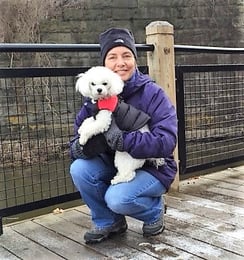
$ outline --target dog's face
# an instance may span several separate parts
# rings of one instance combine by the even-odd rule
[[[78,91],[85,97],[89,97],[94,100],[96,100],[120,94],[122,92],[124,84],[119,75],[118,75],[111,70],[105,67],[101,66],[95,66],[97,67],[93,67],[84,73],[82,73],[78,75],[78,79],[76,83],[76,91]]]

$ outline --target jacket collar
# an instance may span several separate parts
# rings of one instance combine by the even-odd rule
[[[143,86],[147,83],[152,81],[147,75],[143,74],[136,68],[131,78],[125,82],[123,91],[121,95],[123,99],[125,99],[137,91]]]

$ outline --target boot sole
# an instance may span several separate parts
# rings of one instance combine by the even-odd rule
[[[125,233],[128,227],[126,224],[126,227],[123,227],[116,231],[111,232],[107,235],[103,235],[102,237],[98,238],[85,239],[85,243],[88,244],[94,244],[99,243],[107,239],[111,238],[111,237],[116,235]]]
[[[165,226],[162,226],[160,229],[154,232],[143,233],[143,236],[146,237],[154,236],[158,235],[164,231],[165,230]]]

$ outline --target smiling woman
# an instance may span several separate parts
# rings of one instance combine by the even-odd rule
[[[136,66],[136,61],[134,56],[132,52],[125,47],[121,46],[120,47],[116,47],[109,51],[105,59],[105,66],[109,68],[120,76],[123,81],[126,81],[131,78],[132,75],[135,70]]]
[[[99,40],[101,48],[101,56],[103,64],[119,75],[124,82],[130,79],[136,67],[137,51],[136,52],[135,42],[134,38],[132,34],[129,30],[125,29],[115,28],[117,29],[111,28],[113,29],[109,29],[100,35]]]
[[[87,118],[91,116],[86,105],[82,107],[76,118],[75,125],[75,136],[70,145],[73,162],[70,167],[70,171],[73,181],[83,200],[90,207],[94,228],[84,234],[85,243],[92,243],[100,242],[110,237],[111,234],[119,234],[127,231],[126,215],[144,222],[142,229],[144,236],[151,236],[160,234],[164,229],[164,202],[161,197],[169,188],[174,179],[177,169],[173,154],[177,138],[177,121],[175,108],[162,88],[158,85],[147,75],[142,74],[137,67],[137,56],[134,37],[129,30],[121,28],[111,28],[100,35],[99,40],[101,48],[101,56],[103,65],[119,75],[124,82],[123,92],[119,94],[120,100],[149,117],[147,124],[149,130],[145,132],[135,129],[123,130],[114,119],[107,131],[103,134],[110,149],[101,153],[100,149],[103,144],[98,142],[94,145],[80,143],[79,129]],[[114,163],[117,151],[128,154],[135,159],[145,159],[142,165],[135,172],[135,177],[131,180],[117,183],[113,182],[117,170]],[[92,157],[85,153],[88,149],[93,151]],[[154,163],[162,158],[162,164]],[[123,121],[122,115],[117,121]],[[123,173],[127,170],[124,165]],[[89,140],[95,140],[95,136]],[[129,117],[128,121],[133,120]]]

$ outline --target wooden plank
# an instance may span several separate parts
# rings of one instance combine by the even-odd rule
[[[1,246],[0,247],[0,259],[16,260],[20,259],[14,255],[10,252]]]
[[[207,176],[202,176],[182,181],[180,187],[181,192],[186,192],[188,186],[190,185],[194,187],[202,190],[209,191],[213,193],[217,193],[221,195],[226,195],[227,193],[229,197],[231,197],[244,200],[244,181],[243,179],[242,183],[240,179],[241,173],[238,172],[238,174],[236,174],[234,179],[229,177],[223,176],[216,177],[214,174]],[[229,176],[229,174],[226,175]],[[234,182],[232,181],[235,180]]]
[[[178,249],[203,259],[215,260],[224,259],[228,260],[230,259],[241,260],[244,258],[240,256],[224,250],[215,246],[209,244],[205,241],[200,241],[187,236],[181,234],[176,231],[174,225],[170,226],[171,231],[166,225],[166,230],[161,234],[157,236],[153,237],[150,238],[151,243],[154,244],[165,244],[170,245]],[[134,226],[133,224],[135,220],[131,218],[130,223],[130,227],[133,231]]]
[[[228,196],[228,192],[227,190],[225,194],[220,194],[212,191],[200,188],[192,187],[192,189],[191,191],[187,190],[188,191],[181,191],[184,193],[190,195],[195,196],[199,198],[203,198],[214,201],[219,202],[225,203],[227,205],[234,205],[238,207],[242,207],[244,204],[244,200],[239,198],[235,198],[230,196]]]
[[[243,185],[241,185],[238,187],[235,188],[237,189],[235,190],[240,191],[244,192],[244,183]]]
[[[118,236],[99,244],[91,245],[85,245],[83,235],[91,227],[90,210],[84,205],[66,210],[61,214],[51,214],[11,224],[4,226],[4,233],[0,238],[0,259],[118,259],[185,259],[189,260],[202,259],[244,259],[244,200],[243,196],[244,166],[237,169],[230,169],[216,173],[189,179],[180,183],[180,192],[170,192],[165,196],[168,206],[168,210],[165,216],[166,230],[158,236],[147,238],[142,237],[142,222],[127,217],[129,228],[126,234]]]
[[[214,202],[204,199],[199,199],[193,196],[185,195],[187,194],[182,194],[178,198],[176,194],[173,198],[173,196],[168,196],[167,198],[168,208],[174,208],[186,213],[190,213],[200,217],[206,218],[205,223],[207,220],[214,221],[219,225],[223,223],[229,224],[230,229],[234,229],[235,226],[241,229],[244,229],[244,210],[243,208],[226,205],[224,203]]]
[[[236,191],[228,190],[227,189],[223,190],[222,188],[218,187],[210,187],[205,191],[209,191],[213,193],[218,193],[218,194],[226,196],[227,193],[228,195],[228,197],[232,197],[239,200],[242,199],[243,201],[243,205],[244,203],[244,193],[240,191]]]
[[[59,234],[65,237],[73,240],[84,245],[84,247],[91,248],[100,254],[110,258],[118,259],[116,258],[131,259],[156,259],[153,256],[140,251],[136,248],[132,248],[131,246],[127,246],[124,244],[113,239],[107,240],[102,243],[91,245],[86,245],[83,240],[84,233],[87,231],[91,224],[90,222],[90,218],[86,215],[74,210],[68,210],[63,213],[55,216],[49,215],[36,219],[35,222],[45,226],[51,230],[53,230]],[[74,215],[76,217],[78,224],[74,223]],[[120,236],[120,241],[121,239],[125,234],[124,234]]]
[[[236,184],[240,183],[243,184],[244,182],[244,171],[243,167],[238,167],[236,168],[229,168],[225,170],[217,172],[212,173],[210,174],[202,175],[202,178],[210,179],[215,180],[224,181],[232,183],[236,183]]]
[[[218,187],[235,191],[239,188],[242,187],[244,187],[244,182],[242,185],[238,179],[234,179],[237,181],[233,182],[232,179],[227,178],[223,181],[224,180],[218,180],[210,178],[206,178],[201,176],[198,177],[197,177],[189,179],[182,181],[180,187],[183,188],[183,186],[187,186],[192,185],[193,187],[196,186],[203,188],[204,187]]]
[[[180,186],[180,193],[188,194],[202,198],[206,198],[213,201],[217,201],[222,202],[229,205],[234,205],[238,206],[243,207],[244,203],[243,192],[237,191],[233,191],[229,189],[223,187],[230,184],[223,183],[222,181],[222,188],[212,187],[216,184],[215,181],[201,178],[193,178],[195,179],[186,180],[182,181],[182,182]]]
[[[140,250],[148,255],[146,258],[150,256],[156,257],[160,259],[190,259],[188,260],[195,259],[199,259],[199,258],[188,253],[166,244],[161,243],[151,244],[151,238],[145,238],[142,236],[142,232],[141,228],[142,224],[140,221],[137,221],[133,231],[133,232],[129,229],[125,235],[118,237],[120,236],[113,237],[113,241],[116,245],[120,244],[127,247],[131,247],[134,250]],[[76,213],[74,211],[70,212],[64,212],[68,214],[62,214],[61,217],[65,217],[68,220],[80,225],[82,221],[82,225],[87,222],[89,228],[90,224],[90,216],[86,213],[90,212],[86,206],[81,206]],[[128,222],[130,228],[130,218]],[[84,213],[82,217],[81,213]],[[86,222],[85,217],[87,220]]]
[[[189,201],[190,204],[191,202],[190,208],[194,205],[205,208],[214,209],[218,211],[222,211],[236,215],[240,215],[240,217],[244,217],[244,213],[243,209],[244,205],[242,203],[242,207],[236,205],[232,205],[226,204],[223,202],[214,201],[210,199],[202,198],[194,194],[176,193],[171,193],[168,195],[166,195],[166,201],[169,206],[171,206],[170,201],[173,200],[179,200],[180,202],[185,202]],[[182,208],[182,204],[181,203],[179,209],[180,208]]]
[[[169,209],[165,217],[166,225],[168,228],[175,231],[198,240],[209,243],[217,247],[220,247],[224,249],[240,255],[244,255],[244,240],[243,229],[236,228],[234,231],[232,226],[227,224],[216,221],[207,218],[196,216],[196,215],[175,209],[169,208]]]
[[[98,257],[101,259],[106,259],[100,254],[98,254],[94,251],[88,248],[87,248],[73,240],[67,239],[67,237],[62,236],[55,231],[52,231],[32,221],[26,221],[19,224],[12,226],[13,229],[24,236],[33,241],[37,244],[41,245],[46,248],[60,257],[59,259],[70,259],[68,260],[77,259],[81,259],[82,256],[86,259],[98,259]],[[49,217],[53,218],[57,225],[63,226],[64,224],[65,226],[69,223],[65,223],[56,218],[52,215],[46,215]],[[45,259],[53,259],[52,257],[48,258],[46,254],[42,254],[45,256]],[[31,259],[34,259],[33,254]],[[24,244],[27,245],[29,244]]]
[[[219,259],[243,259],[244,255],[243,245],[243,241],[237,240],[239,239],[234,239],[223,234],[223,235],[206,229],[197,227],[188,223],[190,222],[179,222],[174,219],[166,218],[166,223],[167,229],[172,230],[170,231],[176,232],[182,235],[185,239],[189,237],[190,238],[197,241],[201,241],[204,247],[205,244],[211,250],[215,250],[212,252],[220,252]],[[206,259],[213,259],[211,255]],[[217,255],[216,256],[217,259]]]
[[[14,259],[19,258],[26,260],[30,260],[37,259],[44,260],[48,259],[59,260],[64,258],[48,250],[44,247],[41,245],[36,243],[29,239],[25,237],[25,235],[20,234],[12,229],[12,227],[5,227],[4,229],[4,233],[0,238],[0,245],[6,248],[10,252],[17,257],[12,259]],[[27,221],[25,225],[29,225],[29,221]],[[20,224],[16,224],[18,225],[14,225],[15,228]],[[9,258],[5,258],[11,260],[12,256]],[[34,232],[34,235],[37,235],[36,232]]]
[[[168,225],[171,229],[170,231],[166,225],[166,229],[161,235],[154,237],[150,237],[148,241],[149,245],[155,246],[156,245],[163,248],[163,245],[167,245],[175,247],[178,251],[181,251],[186,253],[193,256],[205,259],[243,259],[239,255],[222,249],[214,245],[210,245],[204,241],[200,241],[197,239],[187,236],[181,234],[181,232],[177,232],[174,225]],[[130,229],[134,231],[134,232],[138,232],[138,221],[134,219],[130,218],[129,225]],[[79,207],[79,211],[80,210],[87,212],[87,207]],[[181,258],[184,259],[189,259],[187,258]]]
[[[221,175],[214,176],[214,174],[210,174],[212,175],[200,176],[200,178],[205,179],[214,180],[219,182],[223,182],[230,183],[243,186],[244,184],[244,180],[242,176],[243,175],[237,174],[239,175],[235,175],[229,176],[230,175],[225,176],[221,176]]]

